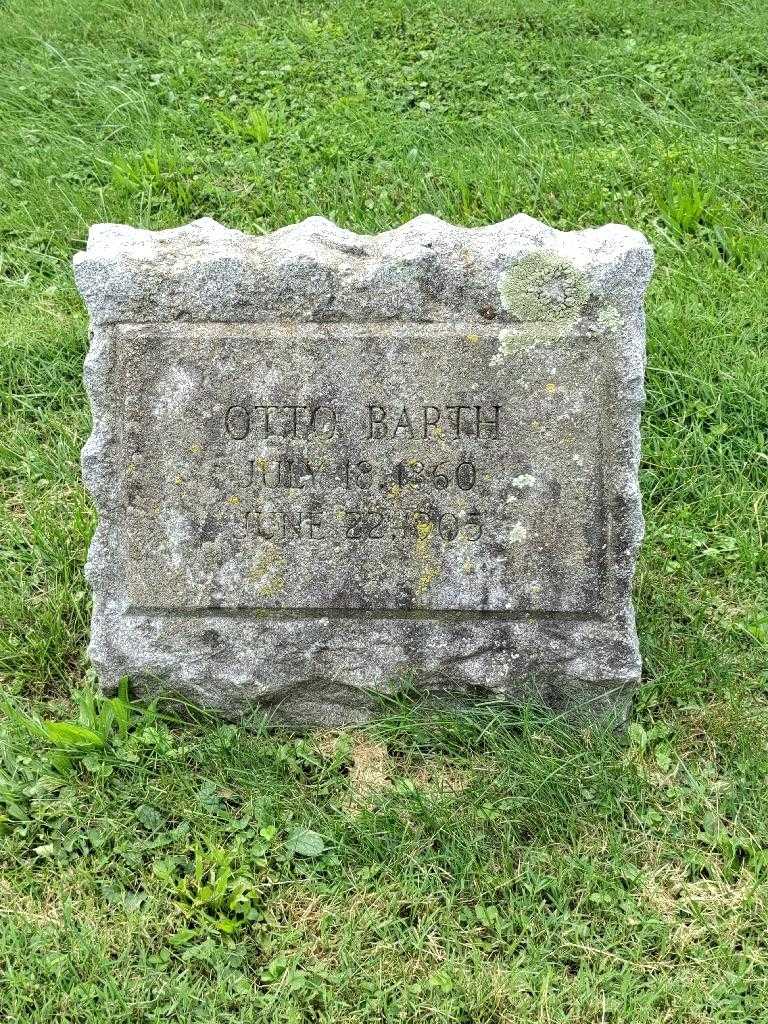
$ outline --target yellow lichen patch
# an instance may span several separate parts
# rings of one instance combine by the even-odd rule
[[[227,501],[229,504],[236,505],[241,503],[241,498],[236,495],[232,495],[227,498]]]
[[[473,344],[479,342],[480,336],[476,334],[466,334],[466,340]]]
[[[557,392],[558,388],[556,383],[552,382],[547,382],[545,389],[548,395],[553,395]]]
[[[421,521],[415,523],[416,533],[415,554],[419,574],[416,585],[416,595],[423,595],[429,589],[437,574],[437,565],[431,549],[431,538],[434,531],[434,523]]]
[[[274,597],[285,589],[284,568],[284,556],[271,544],[255,562],[249,574],[249,579],[257,584],[257,592],[264,597]]]

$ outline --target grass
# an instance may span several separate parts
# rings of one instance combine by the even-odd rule
[[[768,12],[761,0],[607,0],[298,2],[9,0],[0,5],[0,415],[0,670],[6,695],[0,740],[0,1010],[7,1021],[40,1022],[292,1021],[624,1022],[763,1021],[765,1016],[768,771],[768,525],[768,234]],[[93,702],[85,651],[89,608],[81,569],[94,517],[79,482],[77,458],[89,424],[80,379],[87,329],[68,263],[94,220],[165,227],[205,214],[258,233],[318,212],[362,232],[385,229],[424,211],[467,225],[498,220],[521,209],[563,230],[619,220],[648,233],[659,263],[648,297],[649,355],[642,478],[648,529],[635,592],[647,676],[627,738],[569,734],[530,715],[443,717],[395,706],[367,731],[298,738],[173,717],[172,709]],[[85,733],[39,723],[78,720]]]
[[[754,716],[719,740],[702,741],[697,732],[669,744],[669,727],[634,727],[624,747],[604,736],[575,736],[531,718],[430,717],[397,707],[364,732],[291,738],[204,721],[181,728],[165,708],[135,709],[117,699],[96,707],[81,693],[82,726],[74,733],[20,718],[11,706],[5,737],[6,869],[0,890],[0,961],[7,965],[2,998],[7,1019],[22,1021],[341,1021],[696,1020],[763,1020],[768,855],[762,842],[768,755],[756,753],[765,736]]]

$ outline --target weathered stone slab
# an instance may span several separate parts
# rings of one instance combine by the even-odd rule
[[[471,697],[534,700],[556,709],[622,712],[641,671],[629,589],[642,527],[637,475],[644,355],[643,295],[653,266],[651,249],[641,234],[618,226],[562,234],[524,216],[481,229],[463,229],[426,216],[377,237],[357,236],[317,217],[257,239],[203,219],[176,231],[152,232],[111,225],[93,227],[86,252],[75,256],[76,280],[90,312],[93,338],[85,369],[95,426],[83,453],[83,473],[100,515],[87,566],[94,597],[91,658],[107,691],[125,674],[140,688],[164,687],[234,715],[257,703],[280,721],[299,723],[358,721],[370,712],[372,694],[388,690],[407,672],[450,701]]]

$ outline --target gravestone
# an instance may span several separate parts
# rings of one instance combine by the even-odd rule
[[[94,599],[90,656],[107,693],[126,675],[140,692],[173,691],[232,716],[258,705],[275,721],[298,724],[357,722],[370,715],[376,696],[409,681],[449,703],[495,699],[532,702],[569,713],[622,715],[641,671],[630,591],[643,526],[637,480],[644,363],[643,297],[652,267],[652,251],[643,236],[621,225],[561,234],[521,214],[497,225],[467,230],[425,215],[380,236],[358,236],[316,216],[263,237],[251,237],[205,219],[175,230],[157,232],[97,224],[74,264],[93,327],[85,374],[93,412],[93,432],[83,451],[83,473],[99,515],[87,568]]]

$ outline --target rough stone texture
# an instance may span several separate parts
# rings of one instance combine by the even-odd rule
[[[297,724],[357,722],[370,714],[374,693],[390,690],[407,673],[449,702],[495,698],[542,703],[556,710],[622,715],[641,671],[629,589],[643,529],[637,477],[644,362],[643,296],[652,268],[652,251],[643,236],[621,225],[561,234],[521,214],[495,226],[465,230],[427,215],[376,237],[358,236],[318,217],[260,238],[247,236],[206,219],[162,233],[98,224],[75,262],[76,280],[90,312],[93,333],[85,371],[95,424],[83,452],[83,473],[100,515],[86,570],[95,594],[90,655],[107,692],[126,674],[139,690],[168,689],[233,716],[258,703],[277,721]]]

